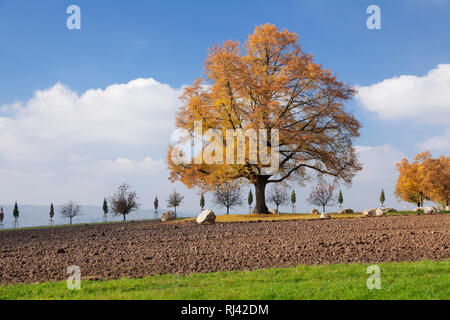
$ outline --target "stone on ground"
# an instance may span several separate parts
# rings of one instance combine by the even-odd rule
[[[434,207],[426,207],[424,208],[424,212],[425,214],[429,214],[440,213],[440,212],[439,208],[432,206]]]
[[[202,211],[198,216],[196,220],[197,223],[200,224],[214,224],[216,219],[216,217],[214,213],[211,209],[207,209],[207,210]]]
[[[363,216],[368,217],[372,217],[376,216],[377,210],[378,209],[374,208],[372,209],[364,210],[363,212]]]
[[[170,211],[165,212],[162,214],[161,221],[164,222],[170,220],[176,220],[177,216],[176,216],[175,212],[174,212],[170,210]]]
[[[279,213],[277,209],[269,209],[269,213],[275,215],[279,215]]]
[[[323,213],[320,215],[320,219],[324,220],[325,219],[331,219],[331,216],[327,213]]]

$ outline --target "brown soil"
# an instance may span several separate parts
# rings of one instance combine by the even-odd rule
[[[235,270],[249,270],[272,267],[288,267],[303,264],[326,264],[364,262],[415,261],[424,259],[441,260],[450,258],[450,213],[441,215],[393,216],[377,218],[335,219],[323,221],[315,220],[273,222],[255,222],[208,225],[197,225],[193,222],[167,223],[150,222],[51,228],[0,232],[0,283],[5,284],[24,282],[28,283],[67,279],[67,266],[76,265],[81,268],[82,278],[101,279],[114,279],[124,277],[135,278],[158,273],[172,273],[183,274]]]

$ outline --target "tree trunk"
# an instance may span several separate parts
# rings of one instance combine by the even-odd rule
[[[124,223],[126,220],[126,216],[127,215],[123,214],[123,219]]]
[[[255,189],[255,194],[256,198],[255,205],[253,212],[255,214],[268,214],[269,212],[265,202],[265,188],[267,184],[267,179],[262,176],[260,176],[255,184],[254,183]]]
[[[423,207],[423,192],[420,192],[420,206]]]
[[[326,207],[327,206],[323,205],[323,213],[327,212],[326,211]]]
[[[229,207],[227,207],[227,215],[229,215]]]
[[[70,221],[70,225],[72,225],[72,217],[69,217]]]

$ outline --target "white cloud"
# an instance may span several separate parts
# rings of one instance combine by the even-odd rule
[[[392,181],[392,178],[397,176],[396,164],[400,162],[404,157],[402,153],[389,144],[385,144],[378,146],[356,146],[355,148],[359,159],[363,165],[363,169],[355,178],[355,182],[374,183],[380,183],[384,181]]]
[[[450,129],[446,129],[443,133],[419,144],[420,148],[423,150],[428,150],[441,152],[445,154],[450,154]]]
[[[167,166],[161,158],[165,156],[174,126],[174,118],[180,103],[178,99],[182,89],[175,89],[149,78],[133,80],[125,84],[113,84],[104,89],[93,89],[79,95],[65,85],[58,83],[48,89],[36,92],[29,101],[0,106],[0,203],[10,203],[16,200],[23,204],[36,204],[61,203],[69,199],[77,200],[84,204],[98,204],[100,199],[111,194],[122,182],[128,182],[142,197],[144,204],[149,208],[156,192],[164,196],[174,187],[168,180]],[[177,183],[178,190],[183,190]]]
[[[388,144],[369,146],[355,146],[358,158],[363,165],[363,170],[359,172],[354,179],[351,187],[340,186],[338,189],[342,189],[344,200],[344,207],[359,211],[380,206],[379,198],[382,189],[384,189],[386,199],[385,206],[399,209],[412,208],[413,206],[402,201],[395,197],[394,193],[398,175],[396,164],[400,162],[405,157],[403,153],[389,143]],[[301,212],[310,212],[312,206],[308,205],[306,201],[309,191],[308,187],[296,189],[298,199],[304,199],[303,201],[299,201],[296,208]],[[337,206],[326,209],[332,212],[338,210]],[[313,186],[315,182],[313,182],[309,185]]]
[[[113,84],[104,89],[92,89],[79,96],[67,86],[59,83],[46,90],[36,91],[32,99],[24,103],[2,106],[0,111],[8,116],[0,117],[0,156],[15,160],[28,159],[33,156],[40,155],[47,159],[49,153],[60,152],[76,144],[107,142],[138,146],[153,144],[158,145],[163,140],[169,141],[171,133],[174,127],[174,117],[179,104],[178,97],[182,91],[150,79],[137,79],[125,84]]]
[[[390,144],[384,144],[376,146],[356,146],[356,150],[359,158],[363,165],[363,169],[354,179],[352,187],[344,192],[345,205],[357,210],[362,210],[381,206],[378,199],[382,188],[384,189],[386,198],[385,206],[401,209],[407,204],[398,202],[400,201],[395,197],[394,192],[398,176],[398,172],[396,168],[396,163],[398,163],[405,157],[402,152],[398,150]]]
[[[147,157],[141,161],[135,161],[125,158],[118,158],[114,161],[108,160],[104,160],[82,164],[72,167],[72,169],[75,173],[92,176],[104,177],[109,176],[109,177],[114,176],[130,177],[132,175],[148,176],[149,175],[156,175],[164,172],[167,166],[162,159],[154,160],[150,157]]]
[[[363,86],[358,88],[357,100],[367,109],[377,114],[380,118],[393,120],[406,119],[411,119],[418,122],[439,123],[447,123],[450,116],[450,64],[440,64],[438,67],[430,71],[427,75],[420,77],[412,75],[404,75],[385,80],[370,86]]]
[[[194,190],[189,190],[180,183],[173,185],[168,181],[167,165],[163,159],[174,128],[174,117],[179,104],[178,98],[181,90],[175,89],[151,79],[137,79],[125,84],[114,84],[105,89],[89,90],[80,96],[66,86],[57,84],[47,90],[39,91],[29,101],[1,107],[0,113],[0,154],[0,203],[10,203],[17,200],[22,204],[59,204],[70,199],[76,200],[85,205],[100,205],[104,197],[112,194],[121,183],[128,182],[141,198],[145,208],[151,208],[154,195],[159,195],[161,204],[174,187],[185,195],[185,201],[180,211],[197,212],[199,197]],[[395,164],[403,158],[403,154],[390,144],[378,146],[360,146],[356,148],[365,169],[354,179],[353,187],[346,192],[346,205],[359,209],[376,206],[380,190],[384,186],[388,201],[394,202],[393,191],[397,175]],[[298,209],[306,212],[309,208],[299,202]],[[207,207],[211,206],[211,195],[207,195]],[[298,189],[300,199],[306,189]]]

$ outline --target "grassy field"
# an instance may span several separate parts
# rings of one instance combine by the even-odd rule
[[[450,260],[438,262],[426,261],[410,263],[381,263],[381,290],[368,290],[366,283],[369,276],[366,272],[368,264],[305,266],[282,269],[270,269],[253,271],[223,272],[204,274],[193,274],[188,276],[166,275],[149,276],[142,279],[125,279],[100,282],[82,281],[82,290],[68,290],[65,282],[7,286],[0,286],[0,299],[192,299],[199,300],[216,299],[223,300],[246,299],[300,299],[450,299]]]

